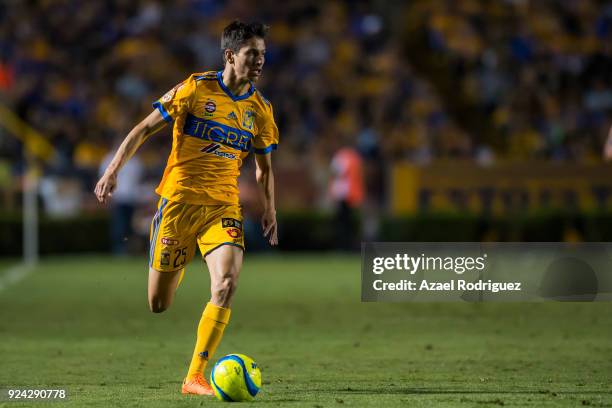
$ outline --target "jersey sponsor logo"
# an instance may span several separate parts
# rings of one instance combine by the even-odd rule
[[[179,243],[179,241],[177,240],[165,237],[162,237],[161,239],[161,243],[165,245],[178,245]]]
[[[232,218],[222,218],[222,227],[225,228],[235,228],[242,229],[242,222],[236,219]]]
[[[226,125],[212,120],[199,118],[189,113],[185,119],[185,123],[183,129],[183,133],[187,135],[214,142],[245,152],[250,151],[253,134],[247,131]]]
[[[251,110],[247,110],[244,114],[243,119],[242,126],[247,129],[252,130],[253,128],[254,121],[255,117],[255,112]]]
[[[217,150],[222,146],[220,145],[215,143],[211,143],[200,150],[202,152],[216,155],[216,156],[228,159],[234,160],[237,158],[234,154],[221,151]]]
[[[225,152],[219,151],[215,151],[213,154],[219,157],[228,159],[233,160],[237,159],[235,158],[237,157],[233,154]]]
[[[236,115],[233,111],[231,112],[227,115],[226,119],[233,120],[237,120],[237,116]]]
[[[162,266],[169,266],[170,262],[170,253],[165,251],[163,252],[161,252],[160,257],[161,255],[160,264]]]
[[[215,111],[216,109],[216,105],[214,101],[210,100],[205,103],[205,111],[209,113],[211,113]]]
[[[242,231],[239,229],[235,228],[231,228],[227,230],[226,231],[227,233],[230,237],[234,238],[238,238],[242,236]]]

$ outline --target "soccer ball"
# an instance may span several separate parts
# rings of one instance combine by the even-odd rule
[[[261,386],[261,372],[257,365],[252,359],[245,355],[241,354],[229,354],[218,360],[211,372],[210,381],[216,397],[220,400],[225,401],[251,401],[258,392]]]

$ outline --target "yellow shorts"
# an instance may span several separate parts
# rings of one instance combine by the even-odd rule
[[[180,270],[194,257],[197,244],[203,257],[215,249],[223,245],[231,245],[239,247],[244,250],[243,223],[241,208],[237,205],[198,205],[169,201],[165,198],[161,198],[158,205],[158,210],[154,217],[151,225],[149,262],[149,266],[161,272],[168,272]]]

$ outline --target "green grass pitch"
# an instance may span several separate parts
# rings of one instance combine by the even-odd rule
[[[357,257],[320,254],[308,255],[259,256],[247,254],[233,309],[232,319],[215,358],[236,351],[253,357],[262,369],[263,389],[251,405],[263,407],[397,407],[598,406],[612,407],[612,304],[458,304],[382,304],[360,303],[360,265]],[[146,258],[115,259],[104,257],[47,258],[30,276],[0,292],[0,388],[67,388],[69,399],[48,404],[57,407],[182,407],[219,406],[226,404],[209,397],[181,396],[179,389],[192,352],[196,325],[208,296],[208,277],[202,264],[194,260],[171,308],[160,315],[151,314],[146,307]],[[40,402],[19,403],[0,401],[0,407],[45,406]]]

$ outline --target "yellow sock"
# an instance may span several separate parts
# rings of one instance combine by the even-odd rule
[[[191,378],[198,374],[202,374],[208,361],[214,353],[222,337],[225,327],[229,320],[231,312],[230,308],[225,308],[217,306],[209,302],[205,308],[198,326],[197,333],[197,338],[195,348],[189,368],[187,378]]]

